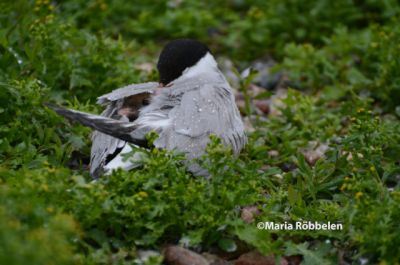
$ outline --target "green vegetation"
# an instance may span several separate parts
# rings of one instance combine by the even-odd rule
[[[218,247],[228,253],[243,243],[263,253],[279,256],[302,255],[304,264],[337,264],[344,260],[357,265],[362,257],[372,264],[396,264],[400,259],[400,37],[399,19],[400,5],[396,0],[338,1],[321,0],[317,1],[140,1],[136,3],[121,0],[37,1],[16,0],[0,2],[0,264],[139,264],[137,249],[158,249],[167,243],[180,244],[205,251]],[[119,172],[93,183],[86,170],[69,168],[71,156],[87,156],[90,150],[89,129],[69,123],[43,106],[43,102],[56,102],[85,111],[99,112],[100,108],[94,105],[96,97],[126,84],[157,79],[157,72],[144,63],[156,63],[158,52],[167,40],[179,37],[191,37],[206,42],[217,55],[228,57],[239,67],[246,66],[250,61],[269,55],[279,63],[273,69],[283,72],[289,88],[287,96],[279,103],[279,112],[253,121],[254,132],[249,133],[249,143],[239,158],[232,157],[214,138],[203,162],[213,175],[210,179],[195,178],[186,171],[179,155],[155,149],[145,151],[149,160],[143,168],[130,172]],[[258,221],[288,222],[301,220],[343,222],[343,231],[277,231],[257,230]],[[325,153],[314,165],[304,154],[313,144],[328,147]],[[260,213],[250,225],[240,218],[240,207],[257,206]],[[246,114],[254,109],[252,99],[246,98]],[[242,82],[241,92],[249,86],[252,76]],[[147,264],[159,264],[162,258],[154,257]]]

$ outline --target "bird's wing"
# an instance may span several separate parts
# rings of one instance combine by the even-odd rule
[[[53,105],[48,104],[47,106],[54,110],[54,111],[70,120],[78,122],[86,126],[101,132],[115,137],[128,142],[135,144],[139,146],[143,146],[146,144],[145,139],[136,138],[131,136],[131,132],[135,130],[138,125],[133,122],[129,122],[123,121],[101,116],[70,109],[67,109],[59,106]]]
[[[154,82],[147,82],[149,83],[135,84],[130,85],[114,90],[107,94],[101,96],[97,98],[97,103],[103,105],[113,101],[115,101],[126,98],[136,95],[146,93],[150,94],[154,92],[154,90],[158,87],[158,83]]]
[[[154,82],[150,82],[146,83],[129,85],[115,90],[107,94],[98,97],[97,102],[99,104],[108,106],[101,114],[101,116],[117,119],[124,121],[132,120],[136,118],[143,104],[143,100],[151,94],[153,94],[155,89],[158,87],[158,83]],[[126,141],[111,136],[98,131],[93,131],[92,136],[92,141],[90,165],[90,172],[92,176],[96,178],[100,176],[103,172],[104,165],[113,159],[126,145]],[[120,111],[122,108],[126,115],[125,117]]]
[[[148,124],[138,124],[134,122],[124,121],[74,110],[65,108],[51,104],[47,104],[48,107],[52,109],[60,115],[65,117],[72,121],[78,122],[95,130],[95,141],[92,145],[92,151],[96,157],[94,161],[97,165],[91,166],[91,170],[92,176],[97,177],[102,174],[103,163],[109,155],[113,154],[118,149],[122,149],[126,144],[128,142],[141,147],[147,147],[147,141],[145,138],[145,134],[153,129],[157,130],[157,122]]]
[[[235,154],[239,153],[246,141],[243,123],[242,123],[239,112],[235,103],[233,94],[229,85],[225,82],[220,82],[214,85],[206,83],[196,88],[183,93],[180,104],[174,108],[168,113],[171,120],[171,126],[164,129],[155,143],[156,147],[166,148],[171,150],[176,149],[186,153],[187,158],[191,159],[200,157],[203,154],[209,139],[210,134],[214,134],[220,137],[225,144],[231,147]],[[192,168],[191,171],[197,171]]]
[[[97,178],[101,176],[104,172],[103,171],[104,165],[114,157],[119,151],[123,149],[127,142],[119,139],[97,131],[93,131],[91,137],[92,141],[90,163],[90,173],[92,177]],[[106,117],[117,117],[118,108],[116,102],[110,102],[106,108],[101,114],[101,116]],[[124,116],[119,119],[124,119]]]

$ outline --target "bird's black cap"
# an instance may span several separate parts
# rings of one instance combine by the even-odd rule
[[[160,55],[157,65],[160,77],[160,83],[166,85],[180,76],[185,69],[194,65],[209,52],[208,47],[204,44],[196,40],[190,39],[179,39],[171,41],[165,46]]]

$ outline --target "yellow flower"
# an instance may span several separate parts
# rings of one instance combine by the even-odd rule
[[[53,21],[54,15],[51,14],[46,16],[46,21],[51,22]]]
[[[148,194],[146,192],[142,191],[141,191],[137,193],[138,196],[142,198],[144,198],[148,197]]]
[[[108,8],[107,4],[103,3],[100,4],[100,9],[104,11],[105,10]]]
[[[43,191],[47,192],[48,190],[48,185],[46,184],[42,184],[41,187]]]

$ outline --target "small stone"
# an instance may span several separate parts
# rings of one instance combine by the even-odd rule
[[[202,253],[202,255],[210,264],[211,265],[229,265],[230,263],[226,260],[225,260],[218,256],[210,253],[204,252],[206,253]]]
[[[210,265],[210,264],[203,256],[185,248],[177,246],[169,246],[165,248],[164,247],[163,254],[166,264],[173,265]]]
[[[150,250],[138,250],[137,252],[138,260],[144,263],[148,261],[153,257],[157,257],[161,255],[158,251]]]
[[[256,100],[255,102],[255,106],[264,114],[268,114],[270,110],[269,103],[270,105],[270,101],[268,100]]]
[[[315,151],[316,150],[311,150],[303,152],[305,159],[310,166],[314,166],[316,162],[317,161],[321,158],[321,154],[320,153]]]
[[[237,93],[235,96],[235,101],[238,108],[242,114],[245,114],[245,101],[244,97],[242,93]]]
[[[251,251],[242,255],[236,260],[234,264],[237,265],[275,265],[275,259],[272,255],[268,256],[264,256],[259,253],[260,252],[255,251]],[[285,258],[281,258],[281,260],[280,264],[283,265],[288,265],[288,263]]]
[[[272,58],[268,58],[264,57],[265,58],[260,58],[251,63],[251,65],[243,71],[242,70],[241,76],[242,78],[246,78],[250,73],[250,68],[256,70],[257,74],[252,81],[252,82],[256,84],[264,89],[272,90],[273,89],[277,86],[282,76],[282,73],[278,72],[279,73],[272,73],[271,69],[276,63]]]
[[[301,255],[294,255],[292,256],[285,256],[286,261],[287,259],[288,264],[293,265],[300,265],[303,259]]]
[[[279,116],[282,114],[280,109],[284,107],[285,105],[286,104],[282,101],[287,97],[287,89],[281,88],[280,88],[276,90],[274,95],[270,97],[270,102],[269,106],[270,110],[269,115],[272,116]]]
[[[255,206],[247,206],[249,207],[244,207],[241,211],[241,217],[246,223],[250,223],[254,222],[255,216],[259,215],[260,213],[259,209]]]
[[[257,86],[257,85],[253,83],[249,85],[248,89],[250,93],[249,94],[249,95],[254,97],[255,96],[265,91],[262,87]]]
[[[272,150],[268,151],[268,156],[271,157],[275,157],[279,156],[279,152],[276,150]]]
[[[296,164],[295,164],[291,162],[284,162],[278,166],[285,172],[287,172],[294,171],[296,168],[297,170],[297,168]]]
[[[249,117],[243,117],[243,121],[244,125],[246,131],[251,133],[252,132],[256,131],[255,130],[254,126],[253,126]]]
[[[310,149],[302,152],[305,158],[305,159],[310,166],[314,166],[317,161],[325,156],[325,152],[329,149],[329,146],[325,144],[321,144],[315,143],[311,141],[310,144],[314,145],[318,145],[316,149]]]
[[[155,66],[151,63],[144,63],[136,65],[136,68],[140,70],[144,71],[148,73],[151,73],[153,71],[154,67]]]

